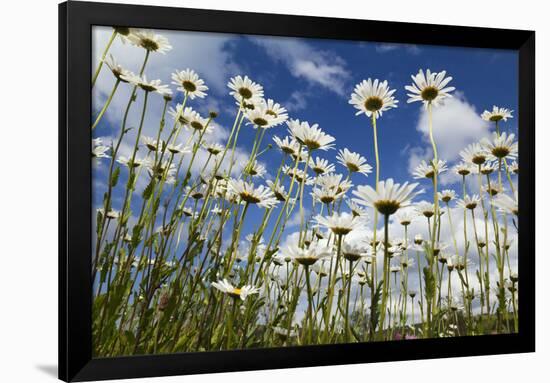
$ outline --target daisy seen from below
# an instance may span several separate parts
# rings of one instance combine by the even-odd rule
[[[131,29],[131,31],[127,38],[133,45],[139,46],[145,49],[150,52],[156,52],[164,54],[171,50],[172,48],[167,38],[161,35],[157,34],[150,30],[141,30]]]
[[[500,160],[507,158],[511,158],[513,159],[517,158],[518,152],[518,145],[517,141],[514,141],[515,137],[514,133],[508,134],[505,132],[501,133],[493,132],[491,138],[485,138],[481,141],[481,145],[491,154],[493,158]]]
[[[395,89],[389,89],[388,82],[369,78],[368,80],[364,80],[355,86],[354,92],[352,93],[348,102],[355,107],[358,111],[356,115],[364,114],[370,118],[374,114],[374,118],[379,118],[386,111],[392,108],[397,108],[397,104],[398,102],[393,95],[395,93]]]
[[[404,87],[408,92],[409,90],[407,103],[421,101],[426,107],[430,104],[436,106],[441,104],[444,99],[452,97],[451,92],[455,90],[455,87],[446,87],[452,81],[452,77],[446,77],[446,71],[436,72],[431,72],[429,68],[425,73],[421,68],[417,74],[411,76],[413,83]]]
[[[176,85],[178,86],[177,90],[184,92],[190,99],[200,98],[204,98],[207,94],[206,92],[209,88],[205,84],[205,83],[194,70],[188,68],[181,71],[177,71],[171,74],[172,84]]]
[[[316,222],[322,227],[329,229],[336,235],[346,235],[350,233],[354,229],[358,228],[361,222],[358,218],[353,215],[349,213],[335,213],[330,216],[326,217],[319,215],[315,217]]]
[[[492,204],[496,207],[503,212],[512,214],[517,216],[519,215],[518,200],[517,192],[515,192],[513,198],[506,194],[501,193],[496,197],[492,200]]]
[[[251,183],[240,180],[231,179],[228,183],[228,190],[239,197],[241,201],[250,204],[255,204],[264,208],[271,208],[279,203],[271,189],[263,185],[256,187]]]
[[[328,160],[317,157],[316,156],[315,160],[311,159],[310,167],[315,174],[320,175],[327,174],[331,173],[335,171],[335,167],[333,164],[329,164]]]
[[[417,166],[413,172],[413,178],[417,179],[421,179],[425,178],[429,179],[433,179],[435,175],[445,172],[447,169],[446,161],[438,160],[437,166],[434,166],[431,160],[429,164],[423,159]]]
[[[508,118],[513,118],[513,110],[509,110],[509,109],[496,106],[493,106],[492,110],[490,111],[486,110],[480,115],[483,120],[497,123],[502,120],[503,121],[507,121]]]
[[[287,256],[290,257],[298,263],[303,266],[311,266],[320,260],[328,257],[332,256],[332,249],[318,244],[312,244],[308,247],[300,247],[296,244],[292,244],[283,249],[283,256]]]
[[[372,172],[372,168],[367,162],[366,158],[362,157],[359,153],[352,152],[345,148],[344,150],[340,150],[336,158],[337,158],[338,162],[346,167],[351,174],[357,172],[362,174],[367,175]]]
[[[264,94],[263,88],[261,85],[254,82],[247,76],[243,77],[239,75],[238,76],[231,78],[227,85],[231,89],[230,94],[240,103],[245,103],[256,104],[260,101]]]
[[[325,133],[319,128],[318,124],[314,124],[310,125],[307,121],[300,122],[300,120],[291,120],[287,122],[289,132],[298,142],[300,144],[306,147],[310,152],[319,149],[324,150],[333,149],[335,138]]]
[[[380,181],[377,190],[368,185],[362,185],[357,187],[352,193],[356,198],[352,199],[357,203],[366,206],[374,208],[383,215],[391,215],[398,211],[399,209],[410,205],[413,198],[417,195],[423,192],[423,190],[415,190],[418,185],[417,183],[411,184],[406,182],[402,185],[395,183],[391,178],[384,181]]]
[[[259,293],[260,289],[251,285],[245,285],[239,288],[233,286],[227,279],[223,279],[222,281],[212,282],[212,286],[213,286],[220,291],[236,299],[241,299],[243,302],[248,296]]]

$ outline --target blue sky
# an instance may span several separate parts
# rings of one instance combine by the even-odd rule
[[[322,129],[336,138],[336,149],[346,148],[361,154],[374,166],[371,122],[363,115],[355,117],[355,109],[347,103],[355,84],[370,77],[388,80],[390,87],[397,89],[398,108],[388,111],[378,121],[381,168],[381,179],[393,178],[400,182],[413,180],[409,172],[422,159],[431,158],[423,109],[419,103],[408,104],[404,86],[411,83],[411,76],[421,68],[436,71],[446,70],[453,79],[450,85],[457,87],[456,96],[434,112],[434,128],[441,158],[453,165],[458,161],[458,151],[468,144],[489,134],[489,126],[479,118],[479,114],[495,105],[517,110],[517,55],[515,51],[417,45],[404,45],[333,40],[250,36],[170,31],[157,31],[168,38],[174,49],[165,55],[152,54],[146,70],[147,77],[169,83],[171,73],[188,67],[198,72],[210,88],[207,99],[196,99],[187,104],[203,113],[211,109],[219,111],[214,140],[223,143],[235,116],[235,102],[225,84],[232,75],[247,75],[264,86],[265,97],[273,99],[289,109],[290,117],[319,124]],[[95,137],[112,137],[117,134],[123,109],[128,99],[129,87],[123,84],[117,93],[103,121],[93,133]],[[141,49],[117,40],[110,51],[124,67],[137,72],[144,53]],[[109,72],[104,69],[94,90],[94,114],[100,109],[114,81]],[[144,130],[146,135],[153,135],[158,127],[162,102],[161,97],[152,94]],[[100,207],[107,161],[94,167],[94,204]],[[93,34],[94,57],[98,57],[111,33],[111,28],[95,27]],[[238,143],[241,157],[245,158],[250,151],[255,131],[250,127],[243,127]],[[273,149],[259,159],[273,176],[280,162],[280,153]],[[268,130],[263,146],[270,142],[273,135],[286,136],[286,125]],[[253,209],[249,215],[245,235],[254,230],[254,223],[263,211]],[[373,184],[374,176],[353,175],[353,185]],[[130,126],[136,125],[142,101],[138,97],[129,121]],[[445,188],[456,188],[458,179],[449,174],[441,179]],[[335,163],[336,150],[316,154]],[[515,132],[517,127],[515,118],[503,125],[505,131]],[[337,172],[345,173],[345,169],[337,163]],[[134,210],[138,208],[139,198],[134,198]],[[128,136],[128,142],[132,142],[132,131]],[[180,93],[174,104],[182,98]]]

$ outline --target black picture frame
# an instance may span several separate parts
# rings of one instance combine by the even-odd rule
[[[535,81],[535,31],[526,31],[329,18],[130,5],[69,1],[59,4],[59,378],[66,381],[79,381],[282,368],[481,355],[535,352]],[[514,334],[314,346],[104,358],[92,358],[91,316],[92,298],[91,259],[92,236],[90,128],[89,121],[91,106],[90,80],[91,66],[91,33],[93,25],[124,26],[163,29],[374,41],[381,42],[512,49],[519,52],[519,87],[518,102],[520,178],[519,257],[518,265],[522,280],[519,296],[519,332]]]

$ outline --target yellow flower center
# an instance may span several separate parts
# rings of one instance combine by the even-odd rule
[[[421,93],[421,97],[426,101],[432,101],[437,97],[439,93],[439,89],[435,87],[431,86],[427,86],[429,87],[424,88]]]
[[[364,105],[366,109],[367,110],[371,112],[375,112],[381,109],[383,105],[383,101],[380,97],[373,96],[368,98],[367,99],[364,104]]]

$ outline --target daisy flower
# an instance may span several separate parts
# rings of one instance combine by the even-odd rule
[[[455,173],[462,176],[466,176],[472,173],[472,172],[474,168],[470,165],[464,162],[460,162],[462,163],[457,164],[454,168]]]
[[[141,166],[147,162],[143,159],[135,158],[132,162],[132,159],[124,156],[119,156],[116,161],[121,164],[126,166],[130,168],[131,167],[135,168]]]
[[[168,113],[174,120],[178,119],[177,120],[178,123],[183,126],[188,125],[193,115],[197,113],[190,107],[186,107],[182,110],[182,104],[177,104],[175,109],[172,107],[169,108]]]
[[[110,54],[105,58],[104,62],[111,71],[115,77],[116,78],[122,82],[129,82],[124,78],[130,78],[134,76],[135,76],[132,72],[124,68],[117,62],[112,54]]]
[[[343,150],[339,150],[339,153],[336,158],[340,164],[344,165],[348,169],[351,174],[357,172],[366,175],[372,171],[372,167],[367,164],[367,160],[358,153],[352,152],[345,148]]]
[[[288,154],[292,155],[296,153],[299,149],[299,145],[296,140],[289,136],[287,136],[283,139],[281,139],[277,136],[273,136],[273,140],[277,146],[284,154]]]
[[[318,201],[325,204],[329,204],[341,198],[345,193],[340,192],[336,189],[330,188],[323,188],[316,187],[312,190],[311,194],[314,200]]]
[[[267,129],[276,125],[277,121],[273,114],[268,113],[267,105],[261,104],[251,110],[249,110],[244,114],[249,121],[248,125],[254,125],[256,127]]]
[[[356,240],[347,239],[343,241],[342,246],[341,252],[343,257],[348,261],[355,262],[359,260],[363,257],[367,256],[368,249],[362,241]]]
[[[445,203],[447,203],[454,199],[456,195],[455,191],[453,190],[447,189],[438,193],[439,199]]]
[[[107,153],[110,149],[111,148],[103,144],[102,139],[103,138],[94,138],[96,139],[92,139],[92,148],[91,152],[92,158],[110,158],[110,157]]]
[[[164,54],[172,49],[167,38],[161,35],[157,34],[150,30],[142,30],[132,29],[130,33],[127,38],[133,45],[139,46],[151,52],[158,52]]]
[[[262,98],[264,93],[261,85],[254,82],[247,76],[241,77],[239,74],[238,76],[231,78],[227,85],[231,90],[229,94],[233,96],[239,103],[245,102],[255,104],[259,103],[260,99]]]
[[[207,95],[206,92],[209,88],[205,84],[205,83],[194,70],[188,68],[182,71],[177,71],[171,75],[172,80],[172,84],[179,86],[177,89],[187,94],[190,99],[203,98]]]
[[[338,193],[345,193],[353,186],[352,182],[348,179],[342,180],[343,176],[342,174],[325,174],[317,178],[317,185],[323,188],[328,189],[334,190]]]
[[[510,213],[518,216],[519,212],[518,203],[518,196],[516,191],[513,197],[503,193],[499,194],[496,198],[493,199],[492,204],[496,207],[501,211],[506,213]]]
[[[417,166],[413,172],[413,178],[418,179],[426,178],[428,179],[432,179],[436,173],[439,174],[444,172],[447,170],[446,161],[438,160],[438,163],[436,167],[433,166],[433,160],[429,164],[423,159]]]
[[[428,69],[425,74],[421,68],[417,75],[411,76],[413,84],[404,87],[408,92],[409,90],[407,103],[421,101],[426,107],[430,104],[436,106],[440,104],[445,98],[452,97],[450,93],[456,89],[453,87],[446,87],[452,79],[452,77],[446,77],[446,71],[438,72],[432,72]]]
[[[250,204],[255,204],[264,208],[272,208],[280,202],[275,197],[274,193],[267,187],[261,185],[255,188],[253,184],[240,180],[231,179],[228,183],[228,191],[240,198],[240,200]]]
[[[423,238],[421,234],[416,234],[414,238],[414,243],[417,245],[422,245],[423,241]]]
[[[496,159],[512,158],[516,158],[518,155],[518,142],[514,142],[515,134],[499,133],[493,132],[491,139],[485,138],[481,141],[481,145]]]
[[[289,128],[289,132],[300,144],[305,146],[311,151],[318,149],[325,150],[331,149],[334,145],[335,138],[323,132],[318,126],[318,124],[310,125],[307,121],[301,122],[298,120],[291,120],[286,122]]]
[[[175,145],[173,144],[168,144],[167,147],[166,147],[169,152],[173,154],[186,154],[191,152],[191,148],[180,143],[180,144]]]
[[[368,219],[368,214],[366,209],[362,207],[352,200],[347,198],[346,202],[351,212],[355,217],[359,217],[364,219]]]
[[[304,248],[299,247],[297,244],[292,244],[283,249],[283,256],[289,257],[294,260],[298,263],[304,266],[310,266],[314,264],[319,260],[328,257],[332,256],[332,251],[330,247],[326,247],[316,244],[312,244],[308,247]]]
[[[517,162],[515,161],[513,161],[508,167],[510,171],[511,172],[515,174],[519,174],[519,166]]]
[[[356,115],[364,114],[370,117],[374,114],[374,118],[379,118],[383,113],[391,108],[396,108],[398,101],[393,96],[395,89],[391,90],[389,89],[387,81],[381,81],[377,79],[371,80],[370,78],[356,85],[351,97],[348,102],[355,107],[358,111]]]
[[[198,113],[194,111],[193,112],[184,117],[189,121],[186,126],[196,131],[203,132],[207,134],[212,132],[213,129],[211,125],[209,125],[209,119],[203,117]]]
[[[481,118],[486,121],[494,122],[498,122],[502,120],[506,122],[508,118],[513,118],[512,114],[513,110],[508,109],[495,106],[494,105],[492,111],[485,110],[481,115]]]
[[[478,166],[478,168],[474,168],[474,172],[476,173],[480,173],[483,175],[489,175],[493,173],[497,168],[495,164],[488,162],[487,162],[482,165]]]
[[[283,173],[299,182],[305,181],[305,184],[308,185],[312,184],[313,180],[305,174],[304,170],[293,167],[295,166],[290,167],[286,165],[281,169]]]
[[[461,159],[468,164],[473,164],[477,166],[484,164],[487,159],[488,159],[489,153],[487,150],[478,143],[472,143],[460,152]]]
[[[415,209],[418,214],[418,215],[423,216],[427,218],[431,218],[435,213],[435,208],[434,204],[425,201],[421,201],[415,205]]]
[[[288,198],[288,194],[286,193],[283,185],[277,184],[277,185],[270,180],[267,180],[266,182],[268,186],[272,191],[275,197],[278,201],[284,202]]]
[[[353,230],[357,228],[361,222],[358,218],[348,213],[333,213],[333,215],[328,217],[324,217],[320,215],[315,217],[316,222],[322,227],[329,229],[336,235],[347,235]]]
[[[472,210],[476,208],[481,201],[480,197],[474,194],[474,195],[470,196],[466,195],[464,199],[458,200],[457,204],[464,209]]]
[[[250,176],[263,178],[264,176],[267,172],[266,168],[263,165],[256,161],[249,166],[249,167],[244,169],[244,172]]]
[[[318,175],[321,175],[330,173],[334,172],[335,168],[334,164],[329,164],[328,160],[317,157],[316,158],[315,160],[311,159],[309,167]]]
[[[220,291],[227,294],[233,298],[237,299],[239,298],[243,301],[250,295],[257,294],[260,290],[260,289],[251,285],[246,285],[239,288],[233,286],[227,279],[223,279],[223,280],[212,283],[212,287],[213,286]]]
[[[220,144],[216,143],[207,143],[203,144],[203,146],[209,153],[215,156],[216,156],[224,150],[224,146]]]
[[[262,99],[262,103],[266,110],[266,114],[267,114],[273,117],[272,126],[277,126],[287,121],[288,119],[288,114],[286,108],[282,107],[279,103],[274,102],[271,98],[266,101]]]
[[[98,214],[99,213],[103,216],[104,216],[108,219],[118,219],[120,216],[120,212],[116,210],[112,209],[110,209],[105,215],[105,210],[104,208],[101,208],[97,209]]]
[[[142,143],[146,146],[148,150],[153,151],[157,151],[159,147],[159,144],[155,138],[147,136],[140,136]],[[163,146],[163,142],[161,139],[160,145],[161,147]]]
[[[402,226],[406,226],[410,225],[413,220],[415,216],[412,213],[410,209],[405,210],[405,208],[397,213],[395,218],[397,222],[399,222]]]
[[[378,191],[367,185],[358,187],[352,194],[357,197],[353,200],[362,205],[375,208],[382,214],[388,216],[394,214],[399,209],[410,205],[412,198],[423,192],[423,190],[415,191],[415,189],[418,185],[417,183],[411,184],[407,182],[402,185],[395,183],[392,178],[378,183]]]
[[[122,75],[121,78],[134,85],[140,88],[146,92],[155,92],[163,96],[172,94],[172,92],[168,85],[161,84],[161,80],[157,79],[148,81],[146,75],[141,76],[143,77],[131,74],[129,75]]]

